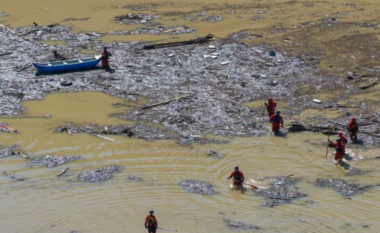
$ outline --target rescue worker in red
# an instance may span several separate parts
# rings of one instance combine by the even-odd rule
[[[342,162],[342,160],[344,153],[344,145],[341,140],[342,139],[338,138],[335,143],[330,142],[330,145],[334,147],[335,147],[336,152],[335,153],[335,157],[334,159],[339,162]]]
[[[244,175],[240,170],[239,172],[239,167],[237,166],[236,165],[235,169],[227,179],[229,179],[233,178],[233,185],[238,186],[239,186],[243,185],[244,179]]]
[[[350,133],[350,139],[353,141],[357,140],[357,132],[359,131],[359,127],[355,117],[353,117],[350,121],[348,125],[347,124],[347,129]]]
[[[268,102],[265,102],[265,105],[267,109],[268,115],[270,118],[275,112],[276,104],[275,100],[274,102],[270,96],[268,99]]]
[[[101,53],[102,57],[102,68],[107,69],[105,70],[109,70],[110,69],[108,59],[109,61],[109,57],[113,56],[112,55],[108,50],[107,52],[107,47],[104,47],[104,51]]]
[[[347,139],[344,135],[343,132],[339,131],[341,132],[338,132],[339,139],[340,139],[343,145],[343,154],[345,154],[345,146],[347,143]]]
[[[272,132],[277,133],[280,131],[280,123],[283,128],[283,120],[281,115],[280,114],[281,112],[280,111],[276,111],[276,114],[273,114],[270,118],[269,120],[272,124]]]
[[[152,210],[149,211],[150,214],[146,216],[146,217],[144,225],[147,230],[148,228],[148,233],[156,233],[157,227],[158,227],[158,223],[156,218],[154,214],[153,216],[154,211]]]

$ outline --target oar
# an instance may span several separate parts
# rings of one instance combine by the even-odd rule
[[[177,232],[177,230],[166,229],[162,228],[156,228],[161,230],[172,231]]]
[[[265,115],[265,108],[266,106],[264,102],[264,105],[263,116]]]
[[[332,127],[329,127],[328,130],[328,137],[327,144],[326,157],[327,159],[328,154],[329,142],[330,142],[329,138],[331,129],[330,128]]]

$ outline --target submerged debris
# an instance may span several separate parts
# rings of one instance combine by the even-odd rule
[[[210,195],[216,194],[215,193],[213,189],[213,185],[201,180],[187,180],[179,182],[179,184],[182,188],[191,193]]]
[[[13,151],[16,149],[19,149],[19,146],[17,144],[13,144],[15,145],[12,145],[2,149],[0,149],[0,158],[8,157],[9,156],[15,155],[17,154]]]
[[[6,176],[17,181],[24,181],[25,179],[16,175],[7,173],[8,172],[4,171],[2,172],[3,176]]]
[[[262,227],[251,224],[247,224],[242,222],[230,220],[231,219],[223,219],[225,223],[226,222],[228,227],[233,228],[238,228],[246,230],[250,230],[252,229],[254,230],[258,230],[263,229]]]
[[[218,22],[222,20],[223,19],[222,17],[215,15],[211,15],[213,16],[208,16],[202,21],[214,22]]]
[[[127,178],[128,180],[133,181],[142,181],[142,178],[141,177],[133,176],[129,175]]]
[[[269,188],[258,189],[254,189],[253,192],[254,195],[260,195],[269,200],[261,205],[267,207],[273,207],[279,205],[279,204],[290,203],[295,199],[307,196],[307,195],[303,193],[296,187],[294,185],[302,179],[299,177],[280,176],[276,177],[268,177],[263,179],[269,179],[274,180],[270,184]]]
[[[217,152],[212,150],[208,150],[206,153],[207,155],[217,157],[221,157],[219,158],[223,157],[218,153]]]
[[[356,193],[360,193],[374,187],[379,186],[380,186],[380,184],[374,185],[360,186],[360,184],[349,184],[345,181],[340,179],[325,179],[319,178],[315,181],[314,185],[317,187],[328,187],[333,189],[346,198],[350,198],[352,196]]]
[[[112,178],[114,172],[120,171],[124,169],[124,167],[115,165],[111,165],[101,168],[92,170],[80,172],[80,173],[77,178],[78,181],[90,182],[94,182],[108,180]]]
[[[152,21],[159,18],[158,16],[155,16],[147,14],[132,14],[131,13],[127,14],[114,17],[114,21],[118,23],[129,24],[137,24],[146,23],[150,21]]]
[[[364,170],[354,167],[352,167],[349,172],[346,173],[346,176],[361,175],[368,173],[368,170]]]
[[[50,168],[64,164],[68,162],[74,161],[79,159],[82,157],[80,156],[62,156],[50,155],[46,155],[39,159],[43,164],[43,166],[49,167]]]

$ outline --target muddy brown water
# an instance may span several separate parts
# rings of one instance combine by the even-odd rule
[[[160,227],[186,232],[261,232],[256,230],[247,231],[227,228],[222,220],[226,218],[256,225],[266,228],[262,232],[377,232],[380,226],[378,222],[380,205],[379,189],[356,195],[350,200],[345,200],[333,190],[312,187],[315,178],[342,178],[343,173],[325,158],[326,147],[311,144],[326,142],[326,136],[310,133],[290,134],[286,137],[236,138],[226,145],[195,145],[185,148],[172,141],[160,141],[148,142],[135,138],[112,136],[113,142],[82,134],[71,135],[54,133],[49,129],[67,122],[113,124],[131,123],[107,116],[111,113],[124,111],[128,108],[113,108],[111,103],[124,101],[100,93],[87,92],[70,94],[50,94],[41,101],[30,101],[23,103],[28,110],[26,114],[32,116],[53,115],[51,119],[0,119],[20,131],[20,135],[0,133],[0,143],[5,146],[16,143],[32,154],[39,156],[48,154],[65,155],[80,155],[84,158],[52,169],[36,166],[29,168],[22,157],[1,158],[0,167],[9,173],[24,176],[26,181],[16,181],[0,175],[0,233],[27,232],[69,232],[75,230],[79,232],[147,232],[143,227],[144,218],[149,209],[155,209]],[[171,11],[206,11],[208,16],[215,14],[223,17],[222,21],[215,23],[197,21],[187,21],[180,17],[168,16],[156,21],[165,26],[185,25],[197,31],[193,34],[152,36],[154,35],[106,36],[102,38],[106,43],[115,40],[152,40],[187,39],[211,33],[221,37],[243,29],[252,29],[252,33],[264,34],[267,38],[252,41],[286,44],[283,40],[295,40],[296,32],[282,35],[268,33],[272,27],[289,28],[299,27],[300,23],[315,21],[330,17],[338,17],[341,22],[361,22],[377,20],[379,5],[377,0],[365,0],[355,1],[355,6],[343,0],[317,2],[272,0],[264,1],[229,1],[211,0],[206,2],[197,0],[191,1],[178,0],[170,2],[156,0],[143,2],[163,5],[143,13],[160,14]],[[16,1],[0,0],[0,11],[11,15],[0,19],[12,27],[30,25],[34,22],[44,25],[54,23],[72,26],[73,31],[87,31],[132,30],[142,25],[125,25],[112,23],[112,19],[117,15],[130,13],[131,10],[117,7],[137,3],[132,1],[111,0],[106,3],[100,0],[66,1],[24,0]],[[229,188],[226,178],[236,165],[240,166],[247,179],[254,179],[253,184],[266,187],[259,180],[264,177],[293,174],[304,178],[298,186],[308,197],[296,200],[294,204],[283,205],[273,208],[261,207],[262,197],[252,196],[249,190],[244,193]],[[110,163],[127,167],[111,180],[97,184],[69,183],[67,179],[75,179],[79,171],[88,170],[109,165]],[[183,179],[201,179],[213,184],[218,194],[214,196],[203,196],[186,193],[176,184]],[[378,160],[350,161],[351,166],[373,171],[367,175],[345,178],[363,184],[378,183],[380,176]],[[361,156],[374,157],[379,155],[380,150],[367,150],[359,147],[347,150],[356,158]],[[369,93],[351,97],[358,100],[378,99],[378,93]],[[327,48],[328,41],[345,34],[348,30],[337,30],[332,39],[320,34],[324,41],[329,39],[321,48]],[[300,118],[320,114],[336,117],[339,113],[307,111]],[[223,155],[222,159],[207,157],[206,151],[212,149]],[[350,28],[354,33],[366,33],[377,29]],[[141,176],[143,181],[133,182],[126,179],[128,175]],[[56,178],[57,173],[69,166],[68,176]],[[86,21],[61,22],[66,18],[91,18]],[[251,107],[259,107],[262,101],[246,104]],[[314,204],[301,205],[307,200],[314,200]],[[329,94],[314,98],[330,98]],[[225,13],[232,9],[236,10],[233,14]],[[262,19],[252,20],[256,15]],[[316,43],[319,47],[320,37]],[[62,42],[47,42],[53,44]]]
[[[160,227],[179,230],[177,232],[247,232],[239,229],[234,230],[228,229],[222,219],[226,218],[258,225],[266,229],[261,232],[377,232],[380,226],[378,222],[380,203],[379,190],[372,190],[364,194],[356,195],[350,200],[344,199],[332,190],[313,187],[313,182],[317,177],[328,178],[342,178],[343,172],[325,158],[326,148],[312,145],[313,141],[319,143],[326,141],[326,136],[311,133],[289,134],[285,137],[236,138],[226,145],[194,145],[190,147],[183,147],[172,141],[159,141],[149,142],[140,139],[111,136],[115,142],[100,139],[89,135],[81,134],[54,133],[48,129],[66,122],[110,124],[129,123],[120,119],[107,117],[110,113],[124,111],[128,108],[113,108],[111,103],[125,101],[99,93],[91,92],[50,94],[41,101],[28,101],[23,104],[28,108],[27,115],[53,115],[48,119],[0,119],[18,130],[19,134],[0,133],[1,142],[4,146],[16,143],[33,155],[40,156],[48,154],[63,155],[82,155],[83,159],[54,168],[35,166],[28,168],[25,159],[17,156],[0,159],[1,170],[25,177],[26,181],[15,181],[0,175],[0,231],[5,233],[24,232],[69,232],[74,229],[80,232],[144,232],[143,222],[148,210],[155,209]],[[263,197],[251,196],[250,189],[244,193],[230,188],[226,178],[235,165],[239,165],[247,180],[252,179],[255,185],[264,187],[268,184],[259,181],[263,177],[294,174],[304,178],[298,186],[308,197],[297,200],[292,204],[269,208],[259,206],[264,202]],[[68,179],[75,179],[79,171],[101,167],[112,164],[126,166],[125,170],[116,174],[112,180],[96,184],[70,183]],[[185,192],[178,186],[178,182],[185,179],[202,179],[214,185],[218,194],[214,196],[202,196]],[[351,161],[351,166],[375,171],[368,175],[347,178],[350,182],[358,179],[360,184],[377,183],[380,177],[377,161]],[[348,151],[356,158],[360,156],[375,157],[379,151],[364,151],[358,147]],[[212,158],[205,154],[210,149],[220,152],[222,159]],[[128,175],[140,176],[144,181],[136,182],[126,180]],[[56,178],[57,173],[69,166],[68,176]],[[315,204],[306,204],[305,200],[313,200]]]

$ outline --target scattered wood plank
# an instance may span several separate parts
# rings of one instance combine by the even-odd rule
[[[18,155],[20,155],[22,157],[26,159],[30,159],[30,157],[26,154],[20,153],[19,151]]]
[[[2,24],[0,24],[0,28],[1,26],[3,28],[9,32],[10,32],[15,35],[17,35],[15,31]]]
[[[66,173],[69,168],[67,168],[63,170],[58,174],[57,173],[57,177],[59,177],[65,173]]]
[[[97,137],[108,140],[112,141],[116,141],[114,139],[106,137],[100,135],[96,135]]]
[[[2,124],[0,124],[0,128],[6,129],[7,130],[11,132],[17,132],[17,130]]]
[[[147,109],[155,107],[162,105],[164,105],[174,101],[177,101],[181,99],[187,98],[193,96],[191,95],[188,96],[178,97],[177,98],[162,102],[155,104],[142,107],[143,111],[145,109]]]
[[[184,27],[180,27],[182,28],[178,28],[164,31],[164,33],[169,33],[174,31],[178,31],[184,29]]]

